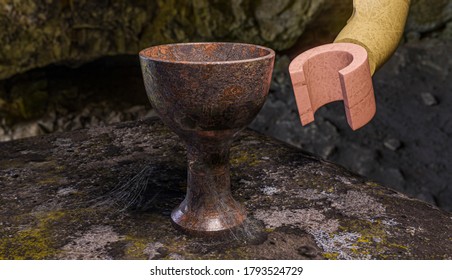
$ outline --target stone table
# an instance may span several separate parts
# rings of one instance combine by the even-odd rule
[[[231,150],[232,194],[247,207],[248,218],[243,228],[230,237],[219,240],[190,237],[180,233],[172,227],[169,216],[172,209],[181,202],[185,194],[186,180],[185,149],[180,140],[157,119],[153,118],[141,121],[121,123],[112,126],[81,130],[0,143],[0,259],[324,259],[452,259],[452,214],[379,185],[333,164],[249,130],[242,132]]]

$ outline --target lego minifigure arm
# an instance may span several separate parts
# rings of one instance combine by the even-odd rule
[[[328,103],[339,100],[343,100],[348,123],[353,130],[360,128],[369,122],[374,116],[376,109],[374,94],[371,77],[380,66],[388,60],[397,47],[403,32],[410,4],[410,0],[353,0],[354,11],[347,24],[337,37],[334,43],[321,46],[311,49],[299,55],[291,61],[289,69],[301,122],[304,126],[314,120],[314,114],[317,109]]]
[[[410,4],[410,0],[354,0],[353,3],[354,8],[353,13],[346,25],[335,39],[334,43],[352,43],[357,44],[367,49],[371,75],[383,64],[385,63],[394,52],[398,45],[403,32]]]

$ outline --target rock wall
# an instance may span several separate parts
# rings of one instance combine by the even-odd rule
[[[0,43],[0,80],[21,72],[53,63],[61,63],[76,66],[102,56],[124,54],[135,54],[141,49],[151,45],[174,42],[215,40],[226,41],[242,41],[266,45],[278,50],[286,49],[292,46],[303,32],[305,27],[325,5],[326,0],[297,0],[263,1],[241,0],[223,1],[193,0],[115,1],[28,0],[24,1],[1,1],[0,6]]]
[[[0,80],[31,69],[48,65],[52,63],[63,63],[73,67],[103,56],[123,54],[135,54],[146,46],[165,43],[191,41],[240,41],[266,45],[277,50],[284,50],[293,46],[304,32],[307,25],[316,30],[307,34],[305,41],[322,41],[323,37],[331,41],[345,23],[352,10],[352,0],[290,0],[268,1],[239,0],[225,1],[192,0],[116,1],[28,0],[20,1],[5,0],[0,3],[0,76]],[[450,23],[452,16],[452,0],[413,0],[407,30],[415,35],[445,28],[445,33],[452,37],[452,27]]]
[[[406,32],[413,32],[426,33],[438,30],[443,31],[447,31],[444,35],[449,38],[452,38],[452,33],[450,32],[452,28],[451,22],[452,18],[452,1],[448,0],[437,0],[433,1],[429,0],[411,0],[411,7],[409,16],[407,21]]]

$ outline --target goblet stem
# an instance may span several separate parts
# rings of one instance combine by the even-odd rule
[[[183,229],[192,233],[199,233],[204,235],[208,232],[213,233],[230,229],[241,224],[246,217],[245,210],[232,196],[230,188],[229,153],[232,140],[211,141],[193,144],[194,143],[187,144],[188,173],[187,188],[187,193],[183,202],[172,212],[172,221]]]

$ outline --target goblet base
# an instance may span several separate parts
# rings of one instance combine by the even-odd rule
[[[198,209],[190,209],[185,201],[181,203],[178,207],[174,209],[171,215],[171,220],[176,229],[180,230],[185,233],[193,236],[208,237],[214,237],[226,235],[243,224],[243,223],[246,218],[246,212],[243,206],[236,201],[231,198],[227,203],[218,201],[216,204],[209,203],[209,205],[197,205]],[[211,205],[222,205],[219,209],[212,208]]]

